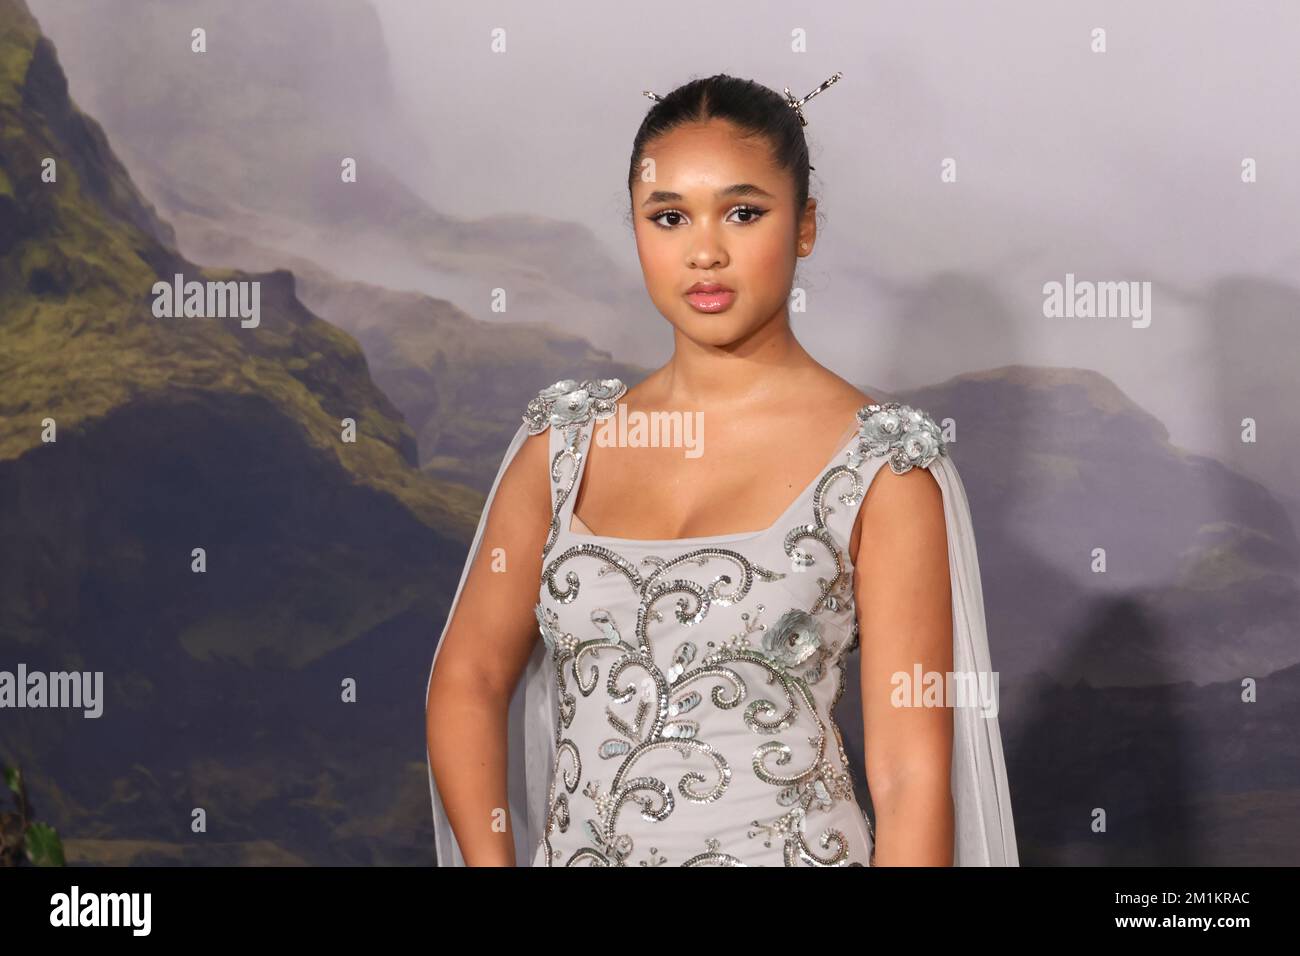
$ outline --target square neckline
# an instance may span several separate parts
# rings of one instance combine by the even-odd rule
[[[562,523],[561,531],[576,541],[607,542],[627,546],[684,546],[715,543],[736,543],[765,537],[781,527],[793,513],[815,489],[827,472],[838,464],[860,439],[860,420],[857,420],[848,440],[842,443],[809,483],[804,487],[773,522],[763,529],[714,535],[658,539],[631,538],[578,532],[572,529],[575,513],[577,493],[585,476],[588,455],[584,453],[570,498],[575,505],[567,509],[567,520]],[[588,450],[594,431],[594,423],[585,427],[584,447]]]

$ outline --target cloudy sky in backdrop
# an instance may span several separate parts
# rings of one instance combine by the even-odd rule
[[[430,4],[374,0],[383,22],[400,99],[430,141],[432,163],[407,174],[441,211],[471,218],[499,212],[530,213],[580,222],[608,244],[611,256],[639,276],[628,217],[625,177],[635,130],[651,103],[640,91],[665,92],[690,78],[724,71],[803,95],[839,69],[844,79],[807,105],[814,191],[823,214],[816,254],[802,266],[797,282],[810,290],[810,313],[794,317],[799,336],[819,360],[854,381],[893,389],[925,384],[956,373],[1013,362],[1087,367],[1102,371],[1168,424],[1175,439],[1214,452],[1215,438],[1196,429],[1216,391],[1195,388],[1196,367],[1212,362],[1219,338],[1202,298],[1209,284],[1225,274],[1244,273],[1294,283],[1300,272],[1300,185],[1293,173],[1300,156],[1300,128],[1294,123],[1300,3],[940,3],[832,4],[667,2],[619,7],[595,2]],[[1085,280],[1152,282],[1152,326],[1137,330],[1125,319],[1045,319],[1042,285],[1068,273]],[[1240,182],[1241,159],[1249,155],[1260,164],[1257,185]],[[506,29],[507,53],[494,55],[489,46],[493,27]],[[944,157],[957,160],[957,183],[939,182]],[[1091,52],[1092,30],[1105,28],[1107,53]],[[791,32],[807,31],[807,53],[791,52]]]

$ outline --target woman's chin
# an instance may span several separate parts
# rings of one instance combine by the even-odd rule
[[[698,344],[713,347],[724,347],[742,340],[754,331],[756,327],[753,323],[747,322],[743,316],[737,315],[720,314],[711,316],[707,315],[694,315],[687,317],[685,321],[677,323],[677,328],[685,337]]]

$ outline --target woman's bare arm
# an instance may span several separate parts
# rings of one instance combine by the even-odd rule
[[[542,550],[551,520],[548,431],[527,438],[501,477],[487,519],[476,560],[472,565],[433,670],[426,707],[427,747],[436,785],[467,866],[515,866],[513,825],[509,818],[507,779],[508,713],[510,700],[539,635],[534,609],[538,600]]]
[[[876,819],[875,865],[951,866],[954,858],[954,811],[951,794],[952,708],[945,705],[947,677],[953,666],[951,583],[942,492],[933,476],[920,466],[896,476],[886,463],[872,482],[863,505],[861,536],[855,559],[854,593],[859,621],[865,757],[868,784]],[[900,706],[895,674],[906,674],[906,703],[910,705],[917,666],[922,674],[943,674],[937,690],[939,706]]]

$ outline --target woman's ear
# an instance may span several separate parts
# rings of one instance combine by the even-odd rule
[[[805,256],[811,253],[816,241],[816,216],[817,200],[809,197],[799,221],[796,238],[798,255]]]

